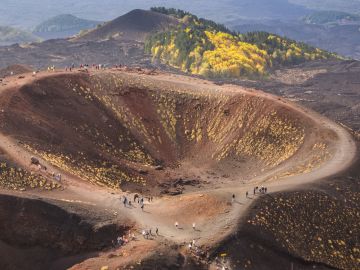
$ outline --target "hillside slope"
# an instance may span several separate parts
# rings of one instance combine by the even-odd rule
[[[19,29],[13,27],[5,26],[0,26],[0,46],[8,45],[18,43],[23,43],[40,41],[40,38],[36,36],[29,32]]]
[[[152,54],[154,59],[192,74],[198,74],[207,77],[217,78],[260,77],[266,75],[273,67],[286,66],[297,64],[308,61],[323,59],[336,58],[336,56],[325,51],[279,36],[264,32],[255,32],[243,34],[238,34],[229,30],[225,27],[209,20],[201,19],[189,13],[179,10],[160,8],[154,8],[153,10],[180,18],[181,23],[169,30],[153,35],[147,39],[145,46],[145,51]]]
[[[47,20],[36,26],[33,32],[37,35],[46,38],[50,36],[59,38],[60,37],[64,37],[74,35],[79,33],[80,31],[89,29],[94,28],[98,25],[102,23],[102,22],[83,19],[77,17],[70,14],[63,14],[51,18]]]
[[[111,21],[100,27],[82,35],[74,40],[80,41],[89,40],[93,41],[100,40],[112,39],[121,40],[127,40],[144,41],[145,39],[150,33],[158,31],[163,30],[172,25],[177,25],[177,20],[173,17],[158,13],[155,12],[136,9],[112,21]]]

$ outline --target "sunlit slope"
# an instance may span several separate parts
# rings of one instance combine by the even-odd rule
[[[187,12],[176,10],[159,8],[153,10],[179,18],[179,24],[165,31],[160,32],[149,37],[146,42],[145,47],[146,52],[152,54],[154,61],[160,61],[171,66],[178,68],[185,72],[202,75],[206,77],[218,78],[261,77],[266,76],[272,68],[276,67],[293,65],[309,61],[333,58],[338,57],[328,52],[307,45],[299,42],[265,32],[254,32],[243,34],[238,34],[229,30],[225,27],[209,20],[201,19]]]

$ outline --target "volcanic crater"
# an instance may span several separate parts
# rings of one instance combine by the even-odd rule
[[[9,78],[0,88],[0,178],[1,196],[0,215],[4,228],[0,233],[0,249],[14,252],[4,264],[20,269],[59,269],[75,265],[73,269],[100,268],[105,264],[113,268],[126,269],[138,261],[156,260],[155,265],[162,263],[168,265],[163,269],[200,269],[187,267],[187,263],[193,263],[192,256],[183,250],[184,243],[197,239],[197,244],[210,255],[206,264],[214,263],[212,251],[236,231],[252,200],[263,195],[255,194],[245,197],[245,191],[251,191],[256,186],[266,185],[274,193],[331,176],[346,169],[353,163],[356,147],[350,135],[341,127],[316,113],[281,98],[258,91],[231,85],[220,85],[196,78],[164,73],[145,72],[134,69],[114,69],[42,72]],[[129,230],[136,233],[136,240],[124,247],[113,249],[113,241],[118,233],[127,234]],[[135,203],[127,208],[122,205],[124,196],[132,200],[135,194],[147,197],[145,211]],[[160,236],[153,236],[152,241],[141,236],[142,228],[160,228]],[[172,253],[167,259],[157,258],[157,251]],[[235,193],[240,197],[233,203],[230,198]],[[173,226],[175,220],[181,224],[181,230]],[[24,249],[24,237],[31,240]],[[191,229],[192,221],[200,230]],[[113,251],[131,255],[116,255]],[[70,229],[78,233],[68,235]],[[47,258],[39,263],[41,255]],[[11,212],[16,213],[11,220]]]
[[[44,160],[78,177],[101,185],[135,191],[155,191],[158,186],[167,182],[192,179],[194,183],[205,185],[211,183],[215,185],[219,178],[228,183],[246,183],[258,177],[276,178],[308,172],[318,167],[332,155],[332,151],[337,135],[330,129],[317,123],[302,110],[280,99],[267,95],[258,95],[255,91],[240,89],[235,87],[214,85],[201,80],[189,79],[184,80],[178,77],[141,75],[118,72],[98,72],[90,76],[84,73],[60,74],[42,77],[9,92],[0,102],[4,112],[1,116],[3,133],[18,139],[24,147]]]

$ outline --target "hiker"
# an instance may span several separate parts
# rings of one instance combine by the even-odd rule
[[[54,174],[54,176],[53,176],[56,181],[61,182],[61,174]]]
[[[160,235],[158,233],[159,231],[157,227],[156,228],[156,235]]]
[[[246,191],[246,198],[248,198],[248,191]]]
[[[192,225],[193,230],[196,230],[196,224],[194,222]]]
[[[178,229],[179,224],[178,224],[177,220],[175,223],[175,227]]]
[[[235,200],[235,194],[233,194],[232,197],[232,202],[236,201]]]
[[[256,192],[256,188],[254,188],[253,192],[254,196]]]
[[[141,207],[142,211],[144,211],[144,204],[142,204]]]
[[[127,201],[127,198],[125,196],[123,202],[123,203],[126,208]]]
[[[123,244],[123,240],[122,237],[118,236],[117,238],[117,242],[118,246],[121,246]]]

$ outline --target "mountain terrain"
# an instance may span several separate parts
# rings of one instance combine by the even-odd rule
[[[60,38],[69,37],[80,33],[80,31],[95,28],[103,22],[87,20],[79,18],[70,14],[61,14],[63,15],[58,15],[47,20],[36,26],[33,31],[34,34],[41,37],[45,39],[56,38]]]
[[[95,41],[111,39],[118,40],[131,40],[140,42],[144,42],[147,36],[151,35],[153,33],[161,31],[178,23],[177,19],[173,17],[161,14],[161,13],[136,9],[105,24],[97,28],[81,34],[73,40],[78,41],[84,41],[88,40]]]
[[[358,15],[353,14],[345,12],[337,11],[319,11],[308,15],[303,18],[304,23],[313,24],[327,25],[332,24],[360,24],[360,16]]]
[[[0,26],[0,44],[1,46],[10,45],[16,43],[20,43],[18,44],[24,43],[37,42],[41,41],[41,38],[35,35],[30,32],[16,28],[7,26]]]
[[[359,26],[356,21],[348,24],[342,24],[334,23],[329,25],[317,24],[305,24],[302,22],[294,22],[284,23],[280,21],[267,21],[262,23],[256,22],[239,22],[234,21],[230,29],[244,34],[255,31],[264,31],[287,37],[328,51],[336,53],[345,57],[356,59],[360,59],[360,49],[359,44],[360,40],[359,31]]]
[[[360,14],[360,2],[357,0],[348,0],[344,1],[340,0],[288,0],[290,1],[288,2],[307,7],[311,9],[326,10],[340,11],[358,14]]]
[[[75,38],[49,40],[39,43],[0,47],[0,268],[5,270],[86,269],[260,269],[264,270],[311,269],[359,269],[360,201],[359,147],[360,143],[360,63],[355,60],[344,59],[328,52],[279,35],[261,32],[239,34],[222,25],[177,9],[156,8],[151,11],[135,10]]]

